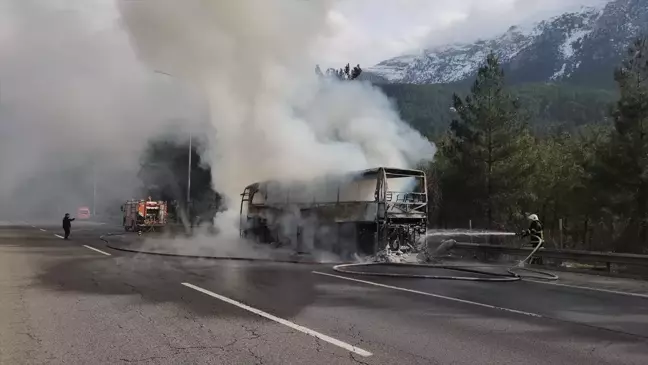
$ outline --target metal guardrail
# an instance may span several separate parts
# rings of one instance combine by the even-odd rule
[[[610,253],[573,250],[539,249],[534,256],[539,256],[545,258],[568,260],[577,262],[598,263],[606,263],[609,270],[611,264],[631,265],[644,266],[648,267],[648,255]],[[528,256],[534,248],[519,248],[507,246],[485,244],[463,243],[458,242],[455,247],[462,249],[504,254],[514,256]]]

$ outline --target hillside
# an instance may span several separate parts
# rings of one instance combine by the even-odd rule
[[[537,83],[530,83],[511,87],[512,91],[517,97],[522,108],[529,113],[526,117],[530,127],[540,134],[545,133],[558,129],[570,130],[586,124],[594,124],[605,123],[608,119],[610,107],[618,97],[616,92],[605,90],[580,87],[567,84]],[[462,95],[468,94],[468,88],[457,85],[430,84],[426,85],[406,84],[384,84],[378,85],[388,97],[394,101],[400,111],[402,118],[427,136],[435,138],[444,133],[454,115],[451,109],[453,92]]]
[[[630,43],[637,37],[648,32],[648,0],[612,0],[599,7],[586,7],[576,12],[566,13],[538,23],[529,25],[513,25],[503,34],[492,39],[481,40],[468,44],[452,44],[425,50],[419,54],[399,56],[382,62],[367,69],[369,73],[393,83],[436,84],[459,82],[472,79],[479,65],[492,49],[499,57],[510,83],[561,81],[583,86],[608,88],[613,86],[612,73]]]

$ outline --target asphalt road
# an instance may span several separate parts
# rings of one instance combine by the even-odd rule
[[[111,250],[98,236],[115,228],[75,222],[71,241],[62,240],[57,226],[29,224],[0,225],[0,364],[414,364],[648,364],[648,298],[530,282],[492,283],[350,276],[336,273],[327,265],[261,263],[203,260],[144,255]]]

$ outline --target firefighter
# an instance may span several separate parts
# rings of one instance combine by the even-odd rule
[[[63,238],[67,240],[70,234],[71,226],[71,222],[75,220],[75,218],[70,218],[70,214],[68,213],[66,213],[63,219],[62,224],[63,229],[65,234]]]
[[[530,237],[530,243],[533,248],[537,247],[536,246],[544,244],[543,226],[536,214],[531,214],[527,217],[530,222],[530,225],[528,229],[521,232],[520,235],[522,237]],[[542,264],[542,257],[534,257],[531,261],[532,264],[536,263],[538,264]]]

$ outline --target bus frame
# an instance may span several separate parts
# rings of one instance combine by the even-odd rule
[[[427,229],[427,180],[424,172],[419,170],[380,167],[372,169],[340,175],[322,177],[306,181],[268,181],[255,183],[246,187],[241,195],[240,216],[240,235],[260,242],[284,244],[296,241],[296,248],[302,252],[304,236],[315,237],[314,247],[323,246],[334,247],[333,252],[351,254],[355,252],[370,255],[385,249],[398,250],[408,247],[413,248]],[[413,179],[415,188],[399,191],[393,182],[400,178]],[[287,216],[297,217],[296,224],[282,226],[281,218]],[[358,198],[348,193],[357,186],[357,193],[364,189],[364,194]],[[318,244],[318,240],[333,240],[333,244]],[[350,240],[357,245],[349,251],[349,245],[343,245]],[[326,190],[330,193],[328,197],[323,197],[322,190]],[[309,235],[303,233],[309,229],[316,232]],[[325,227],[328,235],[318,234]],[[274,193],[269,189],[274,185]]]

